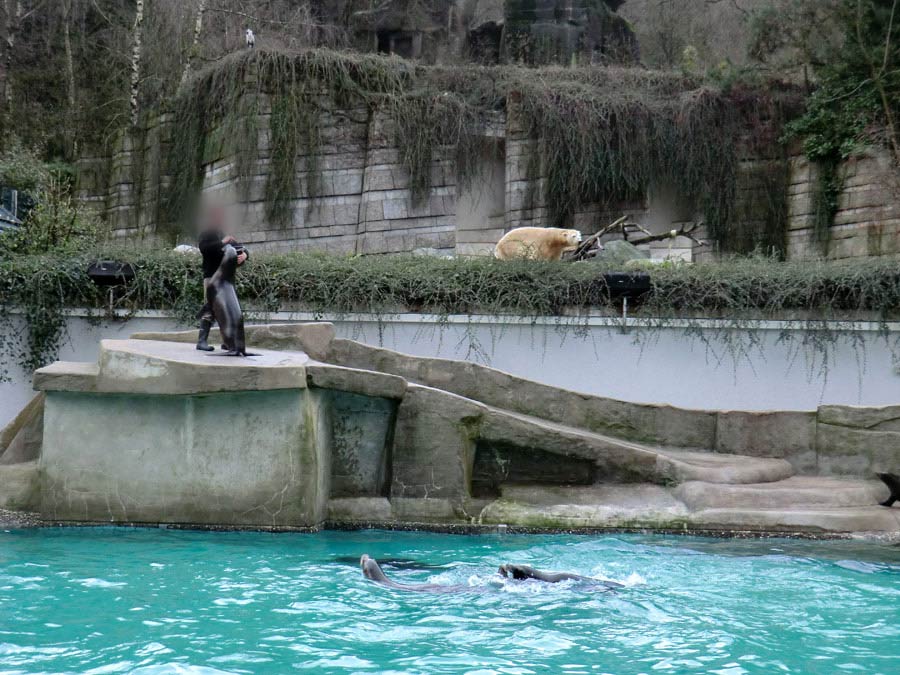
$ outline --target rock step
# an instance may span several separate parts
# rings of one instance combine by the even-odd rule
[[[691,513],[690,523],[698,529],[711,530],[796,533],[800,532],[814,534],[878,532],[895,537],[900,529],[900,509],[891,509],[879,506],[868,507],[777,509],[709,509]]]
[[[37,461],[31,461],[16,464],[0,465],[0,509],[21,510],[30,510],[36,507],[39,494],[39,470]]]
[[[697,481],[686,482],[675,489],[674,494],[693,511],[705,509],[780,509],[866,507],[874,506],[888,497],[888,490],[880,481],[873,481],[819,477],[797,476],[773,483],[729,485]]]
[[[777,482],[792,476],[794,472],[790,463],[782,459],[752,457],[686,449],[666,448],[624,440],[518,413],[488,407],[485,422],[481,429],[481,439],[528,448],[533,448],[558,455],[593,460],[606,480],[622,482],[645,482],[670,484],[691,481],[728,484]]]
[[[662,461],[671,462],[672,477],[679,483],[700,481],[712,484],[729,485],[773,483],[785,480],[793,476],[794,470],[790,463],[782,459],[752,457],[711,452],[686,451],[671,449],[657,449]]]
[[[508,484],[501,487],[501,498],[485,506],[479,518],[480,523],[542,528],[642,528],[693,531],[738,531],[774,533],[807,533],[812,534],[864,532],[885,533],[895,537],[900,530],[900,508],[889,508],[873,505],[848,506],[798,505],[774,508],[752,507],[690,509],[677,495],[678,489],[669,489],[656,485],[599,485],[584,487],[568,487]],[[865,481],[845,481],[849,484],[837,489],[848,494],[859,489],[858,498],[869,488]],[[751,492],[764,486],[712,486],[716,488]],[[795,486],[798,481],[782,481]]]

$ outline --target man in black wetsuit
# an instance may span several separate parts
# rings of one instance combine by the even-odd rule
[[[202,256],[203,281],[204,289],[204,305],[198,314],[200,321],[197,349],[203,351],[215,351],[208,343],[209,334],[214,318],[211,306],[206,296],[206,290],[210,279],[216,272],[224,256],[224,246],[230,243],[238,252],[238,266],[242,265],[249,257],[249,252],[231,236],[223,235],[224,212],[220,209],[213,209],[208,215],[201,229],[198,246]]]

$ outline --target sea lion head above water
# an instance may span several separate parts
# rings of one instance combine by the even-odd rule
[[[535,570],[529,566],[513,564],[503,564],[497,569],[500,575],[506,578],[512,577],[513,579],[520,580],[535,578]]]
[[[360,560],[360,565],[365,578],[375,581],[384,582],[388,581],[386,576],[377,562],[377,561],[366,554],[363,554]]]

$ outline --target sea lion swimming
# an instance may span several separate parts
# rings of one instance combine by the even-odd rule
[[[511,577],[516,580],[524,580],[531,579],[549,583],[558,583],[564,581],[572,581],[581,582],[603,587],[608,590],[613,590],[625,587],[621,583],[610,581],[604,581],[576,574],[564,572],[546,572],[526,565],[512,564],[503,564],[497,569],[500,575],[507,578]]]
[[[387,578],[376,560],[364,553],[360,560],[360,565],[365,578],[390,588],[407,591],[433,593],[449,593],[482,592],[484,588],[461,585],[419,584],[404,584],[393,581]]]
[[[229,244],[224,246],[224,254],[218,269],[210,279],[207,291],[207,299],[211,307],[215,319],[219,326],[225,348],[228,356],[253,356],[246,352],[243,316],[234,286],[238,254],[235,248]]]
[[[377,561],[364,553],[360,560],[360,565],[365,578],[390,588],[406,591],[436,593],[479,593],[485,591],[487,587],[480,587],[461,585],[421,584],[404,584],[393,581],[386,576]],[[614,591],[625,586],[616,582],[599,580],[589,577],[568,573],[545,572],[526,565],[506,564],[500,566],[499,571],[502,576],[520,580],[531,579],[548,583],[557,583],[568,580],[585,583],[595,587],[599,587],[606,591]]]

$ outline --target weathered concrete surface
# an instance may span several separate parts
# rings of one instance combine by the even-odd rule
[[[379,522],[389,522],[393,519],[391,502],[385,497],[360,497],[358,498],[333,498],[328,503],[328,520],[339,523]]]
[[[900,465],[900,406],[875,409],[824,405],[818,412],[719,413],[613,401],[541,385],[471,363],[418,358],[333,338],[333,327],[308,325],[249,328],[288,352],[254,348],[260,356],[240,359],[196,352],[193,331],[160,340],[103,341],[98,365],[58,363],[37,372],[34,383],[46,392],[40,465],[21,463],[36,454],[24,437],[37,431],[41,399],[37,399],[0,437],[9,446],[0,457],[0,501],[25,510],[38,503],[46,519],[272,527],[315,527],[323,523],[456,524],[479,522],[541,528],[592,527],[795,532],[900,532],[896,511],[875,506],[887,493],[871,472]],[[864,480],[793,475],[803,473],[859,474]],[[302,348],[308,345],[327,361],[309,359]],[[14,472],[3,474],[8,456],[15,458]]]
[[[35,390],[42,391],[50,390],[65,391],[82,391],[89,392],[96,391],[99,368],[97,363],[69,362],[58,361],[36,371],[33,377],[33,386]]]
[[[485,507],[479,519],[481,523],[553,529],[570,527],[589,528],[647,528],[673,530],[715,530],[821,534],[826,533],[885,533],[894,535],[900,531],[900,510],[873,506],[834,507],[796,504],[786,508],[766,508],[762,506],[692,509],[668,489],[653,485],[576,487],[514,486],[504,488],[502,498]]]
[[[598,485],[600,486],[570,488],[564,487],[553,488],[528,486],[511,486],[504,488],[502,498],[488,505],[480,515],[481,523],[504,524],[541,528],[594,527],[622,528],[653,527],[664,529],[680,529],[688,519],[688,509],[664,488],[652,485]]]
[[[535,448],[558,455],[592,460],[597,466],[597,479],[607,482],[631,482],[676,483],[688,480],[704,480],[716,483],[749,483],[782,479],[792,475],[793,470],[789,463],[781,459],[760,458],[704,452],[696,452],[640,444],[574,428],[525,415],[489,408],[478,433],[478,439],[528,448]]]
[[[260,348],[284,351],[302,351],[314,360],[326,360],[331,342],[334,338],[335,332],[333,324],[326,322],[310,323],[272,324],[251,325],[245,326],[245,337],[247,345],[253,350]],[[137,340],[180,342],[196,344],[198,334],[196,330],[171,332],[146,332],[133,334],[131,338]],[[210,343],[215,344],[221,341],[221,335],[217,327],[210,332]]]
[[[468,504],[459,504],[457,501],[443,498],[427,497],[418,498],[402,497],[393,497],[391,501],[393,518],[395,522],[425,523],[430,522],[438,523],[463,522],[468,522],[474,514],[470,513],[468,509]]]
[[[850,480],[821,477],[796,476],[781,481],[755,484],[728,485],[699,482],[686,482],[676,488],[673,493],[693,510],[716,508],[771,509],[826,508],[865,507],[874,506],[888,497],[888,489],[879,481]]]
[[[852,449],[847,459],[839,454],[846,449],[844,437],[829,445],[827,434],[818,433],[820,424],[842,425],[845,416],[853,414],[855,428],[867,433],[877,431],[895,433],[897,408],[855,410],[847,407],[825,406],[820,412],[782,411],[751,413],[736,411],[718,412],[638,404],[591,396],[538,384],[480,365],[452,360],[416,357],[341,339],[331,339],[327,361],[358,369],[372,370],[459,395],[498,409],[537,417],[581,430],[591,431],[621,439],[642,441],[657,445],[707,449],[711,448],[721,453],[788,460],[798,473],[812,475],[819,473],[870,475],[875,465],[887,469],[900,462],[894,450],[894,437],[877,438],[880,449],[863,452],[876,455],[877,463],[871,457],[860,459]],[[292,330],[285,329],[279,332],[282,347],[298,348],[308,332],[315,330],[309,323]],[[857,446],[875,439],[866,435],[848,434]],[[194,340],[191,332],[178,335],[179,339]],[[259,331],[272,332],[272,328],[263,326]]]
[[[43,446],[41,456],[42,488],[41,511],[47,519],[275,526],[315,526],[323,520],[329,493],[332,431],[329,407],[323,404],[324,390],[307,390],[306,353],[258,350],[258,355],[244,359],[199,352],[192,345],[166,341],[104,340],[97,365],[59,363],[36,372],[35,387],[46,391]]]
[[[819,473],[833,475],[846,475],[869,476],[876,472],[900,473],[900,406],[891,406],[876,408],[862,408],[847,406],[821,406],[818,412],[817,437],[817,468]]]
[[[791,411],[757,412],[726,411],[717,413],[716,446],[717,452],[786,459],[798,473],[814,473],[816,469],[816,413]]]
[[[48,392],[42,460],[42,512],[45,518],[56,520],[280,526],[312,526],[322,522],[327,491],[330,447],[317,423],[318,394],[304,389],[187,396],[176,396]]]
[[[389,491],[390,475],[390,456],[398,402],[385,398],[380,398],[339,391],[335,391],[329,396],[332,434],[331,498],[360,497],[386,497]]]
[[[236,391],[264,391],[280,389],[300,389],[306,387],[306,365],[310,358],[304,353],[260,350],[251,357],[243,358],[226,356],[223,352],[202,352],[184,345],[166,341],[102,340],[97,373],[86,372],[80,363],[68,368],[58,362],[49,368],[36,371],[34,385],[39,390],[93,391],[100,393],[162,394],[172,395]],[[84,381],[83,386],[75,382],[79,377]]]
[[[793,473],[793,469],[787,461],[778,459],[747,457],[704,452],[694,452],[672,449],[662,448],[657,450],[658,454],[657,465],[659,474],[670,484],[699,480],[717,484],[742,484],[777,481],[790,477]]]
[[[491,368],[468,362],[412,356],[343,339],[335,339],[331,344],[328,361],[337,364],[395,374],[413,382],[450,392],[501,409],[540,417],[558,423],[632,440],[687,447],[713,448],[715,444],[716,412],[681,409],[663,405],[644,405],[591,396],[540,384]]]
[[[393,448],[391,497],[392,503],[398,498],[443,499],[459,504],[467,501],[475,450],[475,443],[483,417],[487,411],[486,406],[441,390],[411,384],[398,409]]]
[[[0,509],[29,512],[37,510],[40,499],[40,493],[39,470],[37,461],[19,463],[6,465],[0,465]]]
[[[839,426],[900,433],[900,406],[870,407],[840,406],[827,405],[819,407],[818,418],[821,423]]]
[[[711,509],[693,513],[690,518],[690,526],[698,529],[711,530],[823,534],[852,533],[883,533],[895,535],[900,531],[900,510],[893,510],[875,506],[850,508],[770,509]]]
[[[8,465],[34,461],[38,459],[42,445],[44,402],[44,394],[37,394],[27,405],[10,423],[0,431],[0,465]]]
[[[308,386],[358,394],[364,396],[377,397],[398,400],[402,399],[406,391],[407,383],[403,378],[373,371],[348,368],[314,362],[310,362],[306,367]]]

